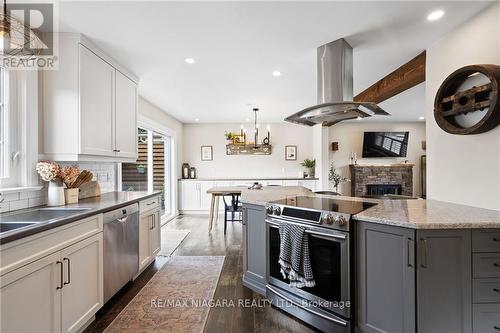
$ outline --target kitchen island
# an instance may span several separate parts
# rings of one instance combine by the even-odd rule
[[[369,201],[377,205],[353,215],[351,251],[352,273],[354,324],[356,331],[364,332],[495,332],[500,325],[500,212],[431,200],[382,200],[334,196],[337,200]],[[244,190],[241,195],[244,206],[244,269],[243,284],[261,294],[266,294],[269,261],[265,206],[268,202],[298,196],[319,196],[301,187],[283,187],[258,190]]]

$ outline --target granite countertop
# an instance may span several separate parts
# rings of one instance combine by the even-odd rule
[[[271,177],[265,178],[261,177],[253,178],[231,178],[227,177],[229,178],[206,178],[184,179],[180,178],[177,180],[182,181],[252,181],[273,180],[318,180],[318,178],[314,178],[292,177]]]
[[[243,190],[241,202],[259,205],[264,205],[269,202],[293,196],[306,196],[331,197],[340,200],[347,200],[372,202],[378,204],[353,216],[353,219],[369,222],[415,229],[464,229],[487,228],[500,228],[500,211],[484,209],[480,208],[434,200],[413,199],[409,200],[385,200],[343,196],[318,195],[309,190],[299,186],[300,187],[265,187],[261,190]]]
[[[0,222],[6,221],[8,216],[26,212],[34,211],[40,208],[61,209],[69,208],[78,209],[85,209],[68,216],[58,218],[54,218],[41,223],[32,224],[28,226],[6,232],[0,234],[0,244],[4,244],[13,241],[47,230],[54,228],[79,220],[95,215],[138,202],[140,201],[160,194],[160,192],[145,192],[132,191],[128,192],[113,192],[105,193],[98,197],[89,198],[80,200],[77,204],[72,204],[56,207],[39,207],[21,210],[0,214]]]

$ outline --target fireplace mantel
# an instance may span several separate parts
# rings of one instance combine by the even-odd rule
[[[371,165],[353,164],[349,164],[350,168],[413,168],[414,164],[406,163],[398,163],[400,164],[375,165]]]
[[[409,196],[413,196],[413,164],[405,163],[400,164],[380,165],[370,165],[352,164],[350,165],[351,179],[351,196],[362,196],[367,195],[367,185],[401,185],[402,195]]]

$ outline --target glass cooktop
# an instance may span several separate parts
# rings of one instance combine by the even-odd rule
[[[360,201],[315,197],[296,196],[298,197],[289,197],[285,199],[274,201],[272,203],[283,205],[309,209],[350,214],[356,214],[375,205],[375,203]]]

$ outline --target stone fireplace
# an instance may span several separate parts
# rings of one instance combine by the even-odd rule
[[[408,196],[413,196],[413,164],[374,165],[359,165],[350,165],[351,179],[351,195],[355,196],[396,194]]]

